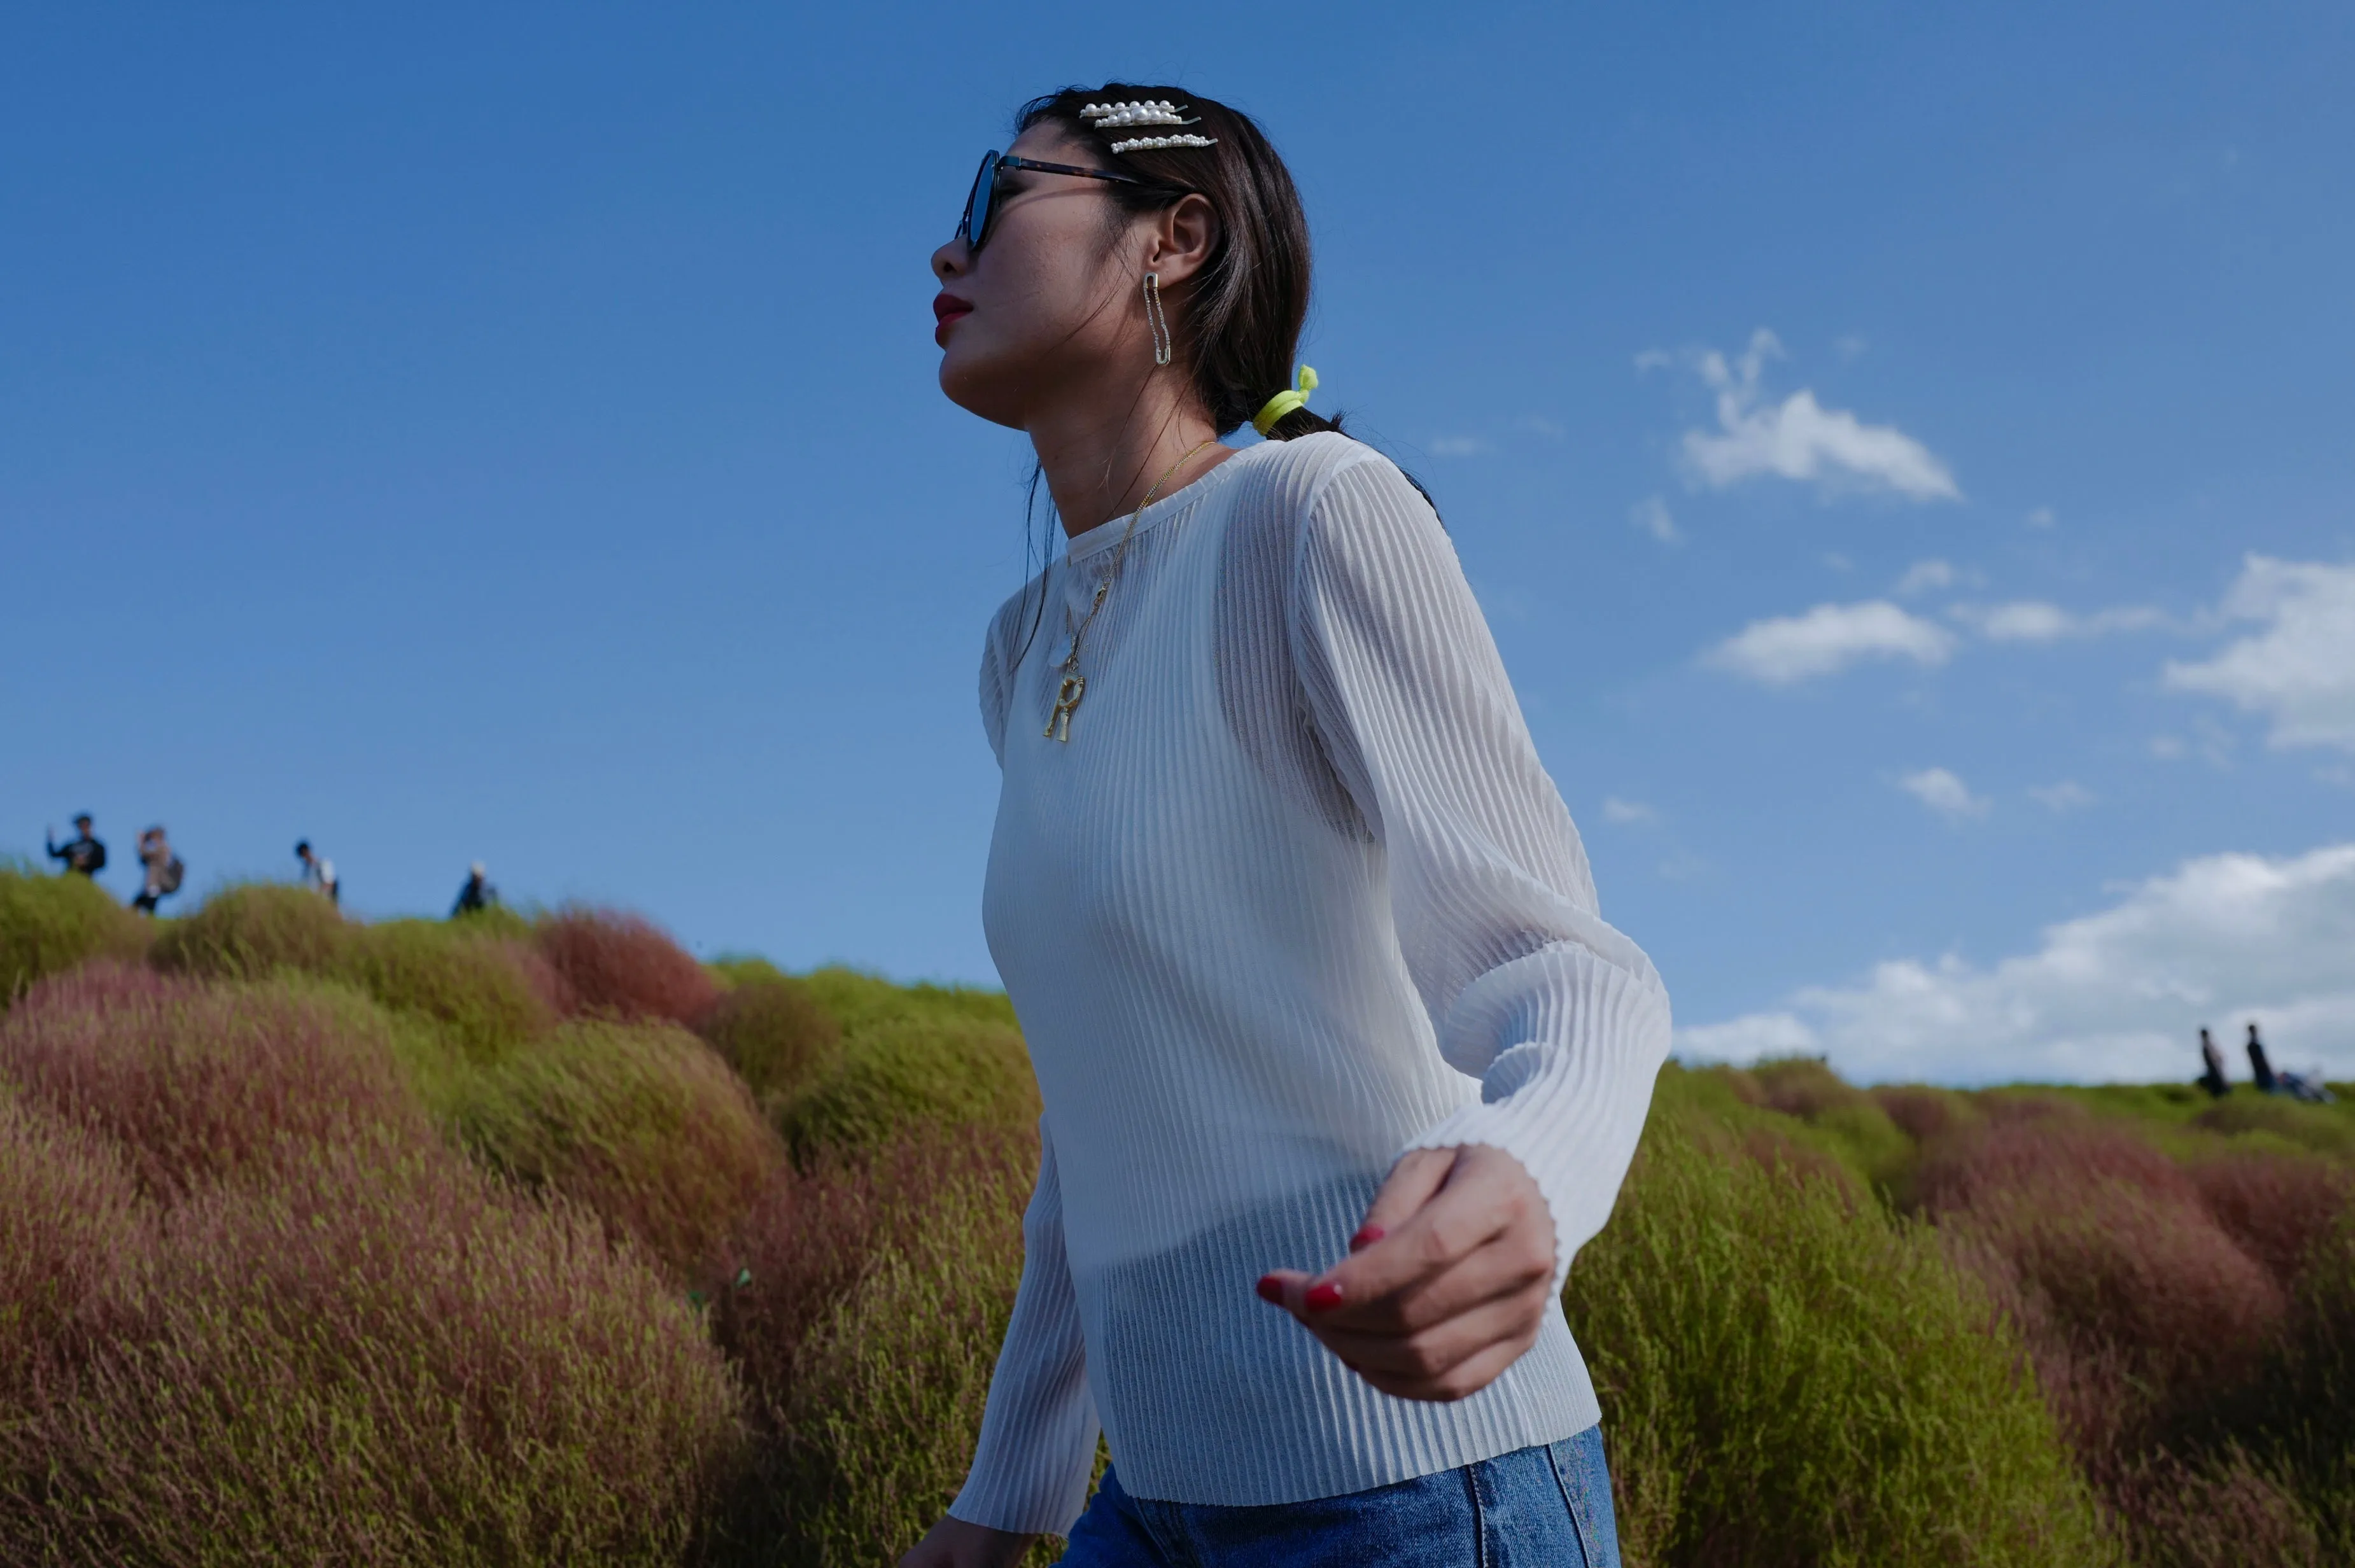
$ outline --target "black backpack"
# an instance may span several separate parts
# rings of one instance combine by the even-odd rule
[[[185,877],[185,865],[181,859],[175,853],[163,868],[158,879],[158,891],[162,894],[172,894],[180,890]]]

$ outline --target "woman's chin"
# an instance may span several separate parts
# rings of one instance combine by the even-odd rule
[[[943,356],[938,373],[939,385],[944,395],[958,407],[986,421],[1010,428],[1022,429],[1028,425],[1013,399],[1008,397],[1004,377],[992,374],[986,366],[975,366],[968,356],[960,356],[954,342]]]

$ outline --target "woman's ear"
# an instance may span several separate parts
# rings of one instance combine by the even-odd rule
[[[1220,216],[1208,199],[1197,193],[1189,193],[1171,207],[1161,211],[1147,243],[1142,271],[1158,272],[1164,287],[1182,283],[1208,264],[1221,233]]]

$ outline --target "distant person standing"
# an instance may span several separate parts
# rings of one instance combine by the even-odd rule
[[[48,857],[63,863],[65,871],[92,879],[108,863],[105,845],[92,835],[93,817],[86,812],[72,818],[77,836],[61,847],[55,842],[53,831],[44,831]]]
[[[2255,1022],[2252,1021],[2248,1026],[2246,1049],[2256,1087],[2264,1093],[2280,1093],[2276,1075],[2271,1067]]]
[[[487,882],[485,867],[481,861],[471,863],[469,875],[453,905],[450,918],[453,920],[485,910],[496,904],[498,900],[496,890]]]
[[[133,901],[132,909],[153,915],[161,898],[176,894],[185,879],[185,865],[169,845],[165,827],[159,824],[143,832],[139,840],[139,857],[144,869],[143,891]]]
[[[2200,1045],[2204,1066],[2203,1073],[2197,1082],[2211,1097],[2222,1098],[2229,1094],[2230,1089],[2220,1048],[2214,1042],[2208,1028],[2200,1029]]]
[[[339,906],[339,883],[334,863],[316,853],[308,839],[298,841],[294,852],[304,867],[303,880]]]

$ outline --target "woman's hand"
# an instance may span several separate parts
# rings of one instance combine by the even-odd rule
[[[1012,1568],[1036,1539],[1035,1535],[1007,1532],[943,1515],[919,1543],[900,1559],[899,1568]]]
[[[1458,1401],[1486,1387],[1535,1342],[1548,1306],[1556,1254],[1551,1214],[1536,1183],[1517,1159],[1497,1148],[1476,1145],[1460,1148],[1410,1151],[1393,1168],[1351,1243],[1352,1255],[1320,1275],[1278,1269],[1258,1282],[1262,1298],[1285,1307],[1347,1365],[1376,1388],[1402,1398]]]

